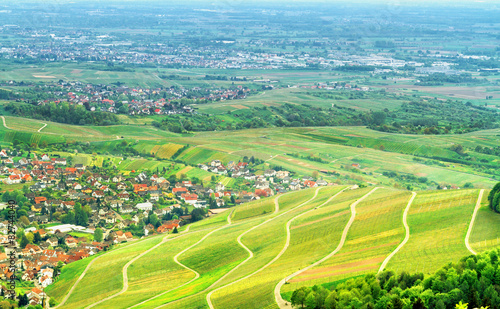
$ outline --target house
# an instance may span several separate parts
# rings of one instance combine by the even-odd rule
[[[358,163],[354,163],[353,162],[352,167],[356,168],[360,168],[360,164]]]
[[[181,199],[183,199],[186,203],[193,204],[193,205],[197,202],[198,198],[198,196],[199,195],[195,194],[183,193],[185,194],[181,194]]]
[[[6,180],[5,182],[8,184],[12,184],[19,183],[21,182],[21,178],[20,175],[10,175]]]
[[[35,197],[34,200],[35,204],[39,204],[42,203],[46,205],[47,199],[46,197],[42,196],[37,196],[39,197]]]
[[[113,183],[117,183],[122,181],[122,179],[121,175],[117,175],[112,177],[112,181]],[[117,187],[118,189],[118,186]]]
[[[46,294],[41,290],[40,289],[35,287],[36,288],[32,288],[30,292],[28,294],[28,298],[35,297],[38,299],[41,299],[46,298]]]
[[[216,192],[219,192],[224,191],[225,187],[222,183],[218,182],[220,183],[216,184],[215,189]]]
[[[92,197],[99,198],[105,197],[104,196],[104,192],[100,190],[95,190],[97,191],[92,192]]]
[[[125,191],[120,192],[122,193],[117,194],[117,196],[119,199],[126,200],[128,201],[129,199],[129,193]]]
[[[315,182],[310,180],[306,180],[305,182],[304,180],[304,186],[306,186],[310,188],[316,187],[319,185]]]
[[[128,240],[124,232],[122,231],[116,231],[115,234],[115,242],[119,243],[128,241]]]
[[[121,213],[126,214],[134,212],[134,208],[133,208],[129,206],[125,206],[127,207],[123,207],[120,211]]]
[[[328,185],[328,182],[322,179],[318,180],[316,182],[318,186],[324,186]]]
[[[47,242],[51,245],[49,246],[56,247],[58,244],[58,239],[56,237],[52,237],[48,239],[47,238]]]
[[[290,190],[300,190],[301,187],[300,186],[299,182],[294,181],[292,182],[291,182],[289,186]]]
[[[264,171],[264,176],[267,177],[272,177],[276,175],[276,171],[271,169],[268,169]]]
[[[74,168],[77,170],[82,171],[86,170],[85,169],[85,166],[82,164],[75,164]]]
[[[115,217],[111,215],[107,215],[105,218],[105,222],[108,223],[112,224],[116,223],[116,219]]]
[[[136,205],[136,208],[143,211],[148,211],[152,210],[153,204],[149,202],[144,202],[146,203],[140,203]]]
[[[121,182],[117,184],[117,190],[125,190],[127,189],[127,185],[125,183]]]
[[[180,188],[173,188],[172,191],[173,194],[178,195],[180,196],[181,194],[188,193],[188,192],[187,188],[182,187]]]

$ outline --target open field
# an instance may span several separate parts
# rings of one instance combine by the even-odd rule
[[[408,242],[388,263],[387,268],[397,271],[408,270],[406,271],[429,273],[433,272],[448,262],[456,261],[461,257],[471,254],[467,249],[464,242],[465,237],[476,202],[478,195],[478,190],[462,190],[458,191],[438,192],[422,192],[417,195],[408,213],[408,224],[410,228],[410,238]]]
[[[236,206],[229,225],[227,218],[232,213],[228,211],[190,225],[189,233],[177,235],[130,265],[128,269],[129,287],[124,293],[106,302],[100,303],[97,308],[126,308],[151,308],[166,304],[165,308],[206,308],[208,298],[214,308],[276,308],[273,289],[284,277],[329,255],[339,244],[341,234],[351,215],[349,206],[364,197],[355,208],[356,214],[344,244],[336,254],[290,280],[279,292],[287,300],[297,287],[331,283],[370,272],[376,272],[383,261],[403,240],[405,233],[401,217],[411,196],[411,192],[385,188],[368,188],[339,192],[346,187],[334,186],[289,193],[279,197],[277,209],[274,197]],[[479,190],[420,191],[410,206],[407,219],[410,230],[410,239],[391,259],[386,268],[398,271],[404,270],[430,273],[445,264],[469,253],[463,243]],[[121,268],[133,257],[158,243],[161,238],[156,237],[127,245],[118,251],[106,253],[95,262],[62,308],[75,308],[90,304],[121,289]],[[495,226],[500,216],[491,216],[484,199],[472,231],[471,244],[479,252],[496,245],[495,230],[490,227]],[[78,276],[87,263],[75,263],[63,274],[61,283],[75,282],[67,275]],[[49,291],[50,295],[59,301],[69,289],[67,284],[64,288],[58,281]],[[106,266],[109,276],[96,285],[95,276]],[[91,298],[87,299],[90,287],[101,290]]]
[[[351,227],[348,232],[345,244],[337,254],[290,280],[290,284],[284,286],[283,292],[292,291],[300,286],[331,282],[369,272],[373,272],[377,270],[382,262],[398,245],[404,236],[404,230],[400,218],[411,193],[384,189],[379,189],[356,206],[356,216]]]

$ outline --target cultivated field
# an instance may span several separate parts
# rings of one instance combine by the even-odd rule
[[[378,270],[383,261],[399,246],[405,237],[402,216],[412,196],[411,192],[385,188],[365,188],[353,190],[340,185],[304,190],[271,197],[239,206],[191,225],[186,231],[176,235],[165,235],[128,244],[123,248],[97,257],[62,308],[79,308],[91,305],[96,308],[258,308],[277,308],[275,288],[282,279],[314,263],[313,267],[288,280],[277,292],[287,301],[295,288],[317,284],[328,286],[335,282]],[[464,241],[478,195],[478,190],[419,191],[410,205],[407,218],[410,234],[409,240],[388,262],[386,269],[414,271],[429,273],[452,261],[469,254]],[[491,215],[484,199],[472,230],[471,241],[472,247],[479,252],[496,245],[495,231],[500,215]],[[60,302],[89,262],[85,260],[65,268],[61,277],[48,291],[50,296]],[[123,288],[123,269],[127,262],[156,245],[156,247],[127,266],[127,288]],[[95,280],[105,267],[107,277]],[[106,297],[113,297],[103,302],[96,303]],[[344,232],[345,242],[340,241]],[[168,237],[160,244],[163,236]]]

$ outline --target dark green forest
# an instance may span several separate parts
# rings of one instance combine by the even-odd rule
[[[77,125],[111,125],[119,123],[119,119],[115,114],[96,111],[94,112],[89,111],[83,106],[70,104],[63,102],[58,104],[53,103],[42,105],[33,105],[21,103],[11,103],[5,106],[5,111],[9,112],[16,116],[62,123]]]

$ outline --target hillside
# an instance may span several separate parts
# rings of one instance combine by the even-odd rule
[[[248,206],[244,204],[208,219],[192,224],[179,234],[162,235],[133,243],[95,258],[84,276],[60,308],[155,308],[159,306],[169,308],[274,308],[281,297],[289,299],[291,291],[299,287],[330,283],[378,271],[384,261],[386,269],[416,271],[430,274],[445,264],[471,253],[467,248],[465,237],[480,194],[479,190],[462,190],[417,192],[412,201],[410,192],[384,188],[368,188],[353,190],[344,186],[333,186],[290,193],[266,199],[252,207],[252,212],[248,212]],[[484,193],[476,219],[471,225],[470,248],[479,253],[499,245],[496,237],[487,231],[500,223],[500,216],[489,212]],[[88,259],[65,266],[60,280],[47,290],[50,296],[60,303],[82,271]],[[394,251],[402,242],[406,234],[402,216],[406,208],[406,219],[409,229],[409,239],[398,251]],[[279,282],[307,266],[307,270],[287,279],[284,285],[274,292]],[[103,270],[107,273],[105,280],[95,280]],[[262,213],[259,209],[268,209],[274,204],[273,212]]]

